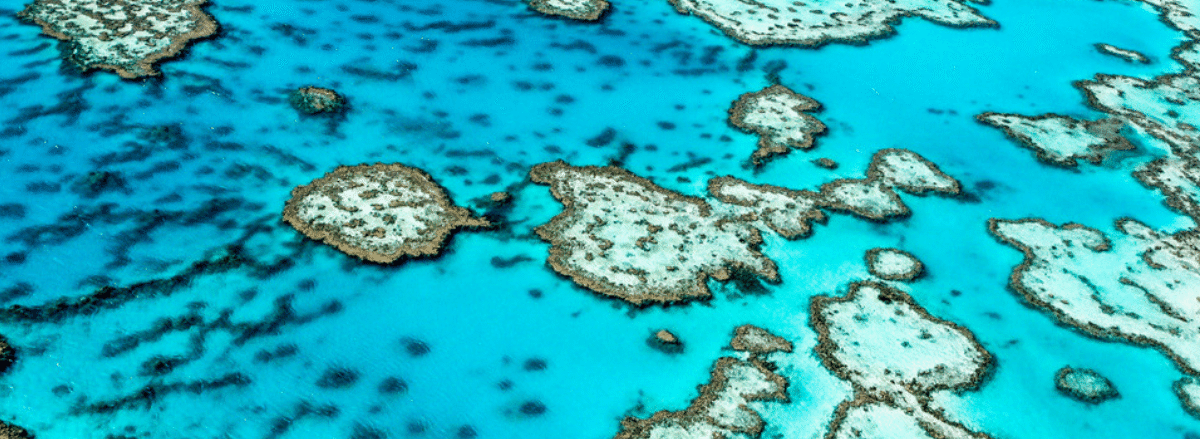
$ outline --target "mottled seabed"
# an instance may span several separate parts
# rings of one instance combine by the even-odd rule
[[[0,380],[0,419],[42,438],[532,437],[633,438],[635,422],[717,401],[747,406],[706,411],[692,432],[728,431],[771,438],[855,437],[887,426],[894,435],[1017,438],[1184,438],[1200,437],[1195,356],[1196,302],[1174,285],[1196,285],[1194,248],[1196,111],[1192,15],[1155,10],[1183,3],[1079,0],[901,1],[890,4],[898,22],[878,22],[850,2],[805,17],[841,12],[862,19],[852,26],[763,40],[773,21],[729,23],[729,2],[310,1],[258,2],[214,0],[194,7],[217,22],[219,31],[150,66],[130,62],[150,79],[127,81],[102,68],[81,74],[72,44],[42,35],[42,27],[17,18],[24,4],[0,8],[0,167],[7,178],[0,191],[0,327],[13,361]],[[542,227],[563,212],[563,203],[529,170],[559,160],[572,167],[617,167],[662,191],[735,214],[743,256],[772,264],[771,276],[735,271],[690,285],[711,294],[666,306],[636,306],[556,273]],[[306,237],[282,218],[292,191],[346,165],[400,164],[429,173],[437,209],[470,226],[445,239],[440,254],[375,265]],[[878,151],[911,150],[956,182],[937,196],[913,196],[904,183],[872,175]],[[781,131],[729,119],[734,101],[779,85],[798,95]],[[1095,404],[1080,402],[1058,390],[1063,365],[1102,375],[1121,396]],[[1071,271],[1075,307],[1039,298],[1038,269]],[[729,343],[746,323],[791,343],[790,352],[752,353]],[[997,224],[1039,224],[1046,233],[1077,232],[1070,258]],[[846,341],[891,325],[876,352],[923,350],[939,354],[908,362],[902,354],[867,360]],[[310,87],[337,91],[344,103],[335,112],[298,112],[295,92]],[[828,202],[824,188],[904,207],[871,211]],[[905,314],[905,319],[842,319],[828,312],[843,307]],[[538,12],[538,4],[598,13],[594,22]],[[684,347],[665,350],[646,340],[664,328]],[[924,383],[904,388],[878,371],[881,364]],[[1009,133],[975,119],[982,114],[1007,115]],[[1087,288],[1096,288],[1104,302],[1085,310]],[[767,138],[779,153],[755,161]]]

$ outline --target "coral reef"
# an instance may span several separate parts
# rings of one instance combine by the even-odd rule
[[[560,16],[576,20],[587,21],[595,21],[600,19],[608,10],[610,6],[609,2],[605,0],[525,0],[529,7],[543,14],[550,15]]]
[[[785,0],[737,0],[733,1],[715,0],[669,0],[679,13],[697,16],[733,38],[750,45],[794,45],[817,46],[832,42],[860,43],[894,33],[893,27],[902,17],[916,16],[942,24],[955,27],[992,26],[997,25],[967,5],[967,0],[899,0],[884,2],[847,2],[831,0],[812,0],[802,3]]]
[[[761,165],[772,156],[785,154],[792,149],[809,149],[813,147],[814,137],[826,132],[826,126],[817,119],[806,113],[820,109],[820,105],[817,101],[797,93],[782,85],[774,85],[760,91],[743,94],[735,101],[729,111],[729,123],[745,132],[759,135],[758,149],[750,157],[754,165]]]
[[[46,35],[68,42],[68,51],[63,56],[84,70],[97,69],[111,70],[126,79],[158,75],[155,64],[161,60],[178,55],[193,40],[210,36],[217,32],[217,22],[200,8],[208,0],[35,0],[17,15],[22,18],[40,25]]]
[[[747,403],[754,401],[771,401],[788,402],[787,390],[788,380],[773,372],[775,366],[762,358],[752,356],[746,359],[731,357],[723,357],[717,360],[711,370],[709,383],[699,387],[699,395],[686,409],[679,411],[659,411],[647,419],[627,418],[621,422],[621,430],[613,439],[692,438],[701,439],[743,437],[755,438],[760,436],[764,427],[764,420]]]
[[[30,433],[26,430],[18,426],[0,421],[0,439],[33,439],[34,435]]]
[[[778,280],[777,266],[756,249],[762,241],[759,230],[737,217],[720,214],[705,200],[669,191],[617,167],[574,167],[559,161],[537,165],[529,172],[533,182],[549,185],[553,196],[565,205],[563,212],[535,230],[537,234],[552,245],[548,262],[553,269],[588,289],[638,305],[680,301],[711,296],[705,281],[709,278],[723,280],[732,277],[731,270],[746,270],[767,280]]]
[[[905,293],[875,282],[861,282],[853,285],[844,297],[816,296],[811,303],[812,324],[820,337],[815,350],[824,364],[839,377],[850,382],[855,389],[853,399],[840,404],[830,425],[829,438],[874,437],[870,433],[888,432],[887,437],[896,437],[888,430],[895,429],[926,433],[907,437],[951,438],[987,438],[985,434],[970,431],[967,427],[946,418],[942,410],[932,405],[931,392],[970,389],[979,385],[991,362],[991,356],[965,328],[932,316]]]
[[[1200,419],[1200,379],[1193,377],[1186,377],[1176,381],[1173,387],[1185,410],[1194,417]]]
[[[5,337],[0,336],[0,375],[5,374],[13,365],[16,360],[16,353],[14,348],[10,345]]]
[[[660,329],[652,334],[647,340],[648,345],[657,350],[670,354],[682,353],[684,346],[682,342],[674,333],[666,329]]]
[[[900,199],[895,188],[914,195],[923,195],[929,192],[935,192],[947,195],[959,195],[961,191],[960,182],[944,173],[935,165],[914,152],[903,149],[884,149],[874,154],[865,179],[839,179],[821,186],[821,207],[847,212],[875,221],[886,221],[892,218],[908,216],[911,212]]]
[[[1133,63],[1149,64],[1151,62],[1149,58],[1143,54],[1134,50],[1124,49],[1109,44],[1101,43],[1096,43],[1095,48],[1101,53],[1114,56],[1122,59],[1128,62]]]
[[[1118,391],[1108,379],[1092,369],[1076,369],[1066,366],[1057,371],[1054,378],[1056,389],[1061,393],[1079,401],[1095,404],[1119,397]]]
[[[335,113],[343,111],[346,108],[347,102],[343,96],[331,89],[312,86],[306,86],[293,91],[289,96],[289,101],[294,108],[301,112],[306,114]]]
[[[1130,150],[1135,148],[1120,132],[1124,124],[1114,119],[1103,119],[1096,121],[1083,121],[1067,116],[1052,114],[1031,117],[1014,114],[984,113],[975,117],[981,122],[1004,130],[1007,135],[1026,147],[1035,151],[1037,158],[1042,161],[1057,166],[1072,167],[1078,165],[1077,159],[1084,159],[1094,164],[1099,164],[1111,151]]]
[[[1040,219],[1028,219],[1013,221],[993,219],[989,223],[990,232],[1001,241],[1023,252],[1026,259],[1012,272],[1009,285],[1034,306],[1050,312],[1060,321],[1096,337],[1123,340],[1157,347],[1173,359],[1181,369],[1190,374],[1200,372],[1200,350],[1194,349],[1200,338],[1200,266],[1200,234],[1190,230],[1171,235],[1161,234],[1132,219],[1117,220],[1116,227],[1121,234],[1111,238],[1097,230],[1077,224],[1055,225]]]
[[[674,193],[618,167],[571,166],[561,161],[537,165],[529,172],[532,182],[549,185],[553,196],[565,205],[562,213],[535,230],[541,238],[551,244],[549,266],[586,288],[639,305],[678,302],[712,296],[705,282],[710,278],[723,281],[734,277],[778,281],[775,263],[759,252],[763,232],[772,231],[789,240],[809,236],[813,222],[825,222],[822,208],[852,213],[868,219],[882,222],[911,214],[894,189],[918,195],[932,192],[958,195],[961,185],[915,152],[901,149],[885,149],[875,154],[865,179],[842,179],[823,185],[820,193],[750,183],[731,177],[715,177],[707,185],[713,201]]]
[[[868,269],[871,274],[882,279],[900,281],[910,281],[914,280],[923,274],[924,266],[917,258],[910,254],[901,250],[890,248],[873,248],[866,253],[865,257]]]
[[[390,263],[405,257],[433,256],[439,253],[448,237],[454,230],[465,227],[486,227],[490,223],[474,217],[468,210],[454,205],[442,187],[423,171],[399,164],[379,164],[372,165],[342,166],[312,182],[295,188],[283,211],[283,219],[309,238],[325,242],[350,255],[378,263]]]
[[[819,208],[821,201],[820,195],[810,191],[797,191],[769,185],[756,185],[731,177],[717,177],[709,180],[708,191],[716,200],[730,205],[744,207],[754,211],[757,215],[757,219],[767,228],[789,240],[809,236],[813,222],[824,222],[826,218]]]
[[[776,352],[792,352],[793,346],[791,342],[781,337],[775,335],[763,328],[748,324],[736,327],[734,336],[730,343],[730,347],[737,351],[749,352],[753,355],[763,355]]]

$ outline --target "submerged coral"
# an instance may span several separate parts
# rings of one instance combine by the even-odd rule
[[[283,212],[283,219],[309,238],[325,242],[346,253],[372,262],[389,263],[407,257],[429,256],[438,254],[447,238],[455,229],[466,227],[484,227],[490,225],[487,221],[474,217],[468,210],[454,205],[442,187],[422,170],[398,164],[380,164],[373,165],[343,166],[310,183],[295,188]]]
[[[854,388],[854,398],[839,405],[830,426],[830,438],[870,437],[874,434],[886,433],[886,437],[897,437],[889,430],[894,428],[911,433],[910,437],[947,438],[987,438],[985,434],[970,431],[967,427],[946,418],[943,411],[933,405],[931,394],[936,391],[973,389],[979,385],[991,362],[991,356],[968,330],[956,324],[933,317],[907,294],[878,283],[862,282],[853,285],[845,296],[838,298],[823,296],[814,297],[811,303],[812,324],[820,337],[816,350],[823,363],[839,377],[850,382]]]
[[[1094,404],[1118,397],[1119,393],[1109,380],[1092,369],[1076,369],[1069,367],[1064,367],[1055,373],[1055,386],[1062,393],[1077,400]]]
[[[63,56],[85,70],[96,69],[112,70],[122,77],[129,79],[160,74],[154,67],[158,61],[178,55],[193,40],[213,35],[217,30],[217,22],[200,8],[208,0],[35,0],[17,15],[41,26],[45,34],[69,43],[67,52]]]
[[[754,355],[763,355],[778,352],[792,352],[793,346],[791,342],[770,332],[763,328],[754,325],[746,324],[736,328],[734,337],[730,343],[730,347],[738,351],[748,352]]]
[[[1017,140],[1024,146],[1035,151],[1038,159],[1051,164],[1061,166],[1077,166],[1077,159],[1085,159],[1094,164],[1100,162],[1113,151],[1134,149],[1133,145],[1120,134],[1123,124],[1115,119],[1104,119],[1096,121],[1082,121],[1071,117],[1052,114],[1030,117],[1013,114],[983,113],[976,117],[981,122],[1003,129],[1007,135]]]
[[[289,96],[289,100],[292,106],[301,112],[307,114],[336,113],[344,110],[346,106],[346,99],[334,90],[326,88],[311,86],[306,86],[293,91]]]

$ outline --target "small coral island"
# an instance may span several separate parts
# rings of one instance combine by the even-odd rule
[[[304,86],[292,92],[289,97],[289,101],[294,108],[303,113],[311,115],[325,113],[337,113],[343,111],[346,107],[347,101],[342,95],[331,89],[312,86]]]
[[[822,134],[827,129],[824,124],[806,112],[817,111],[821,107],[817,101],[797,93],[782,85],[775,85],[760,91],[741,95],[729,110],[729,123],[743,131],[760,135],[757,149],[752,156],[752,162],[756,165],[761,165],[772,156],[786,153],[793,149],[809,149],[813,147],[814,136]]]
[[[736,357],[723,357],[717,360],[711,371],[709,383],[699,387],[699,395],[686,409],[679,411],[661,411],[646,419],[627,418],[621,422],[621,430],[613,439],[700,438],[760,437],[764,427],[764,420],[747,404],[754,401],[788,402],[787,389],[789,384],[786,379],[774,372],[775,366],[765,356],[775,352],[787,352],[791,350],[791,343],[777,337],[763,329],[746,325],[738,329],[740,338],[743,332],[761,335],[763,340],[769,340],[769,344],[754,344],[751,349],[735,349],[743,354]]]
[[[830,426],[829,438],[896,437],[929,438],[989,438],[986,434],[971,431],[965,426],[947,418],[941,409],[933,405],[932,392],[977,388],[990,365],[991,357],[968,330],[956,324],[933,317],[907,294],[879,283],[862,282],[852,285],[849,293],[839,298],[818,295],[811,302],[811,323],[820,336],[816,350],[823,363],[839,377],[850,382],[854,388],[854,398],[839,405]]]
[[[917,258],[910,254],[901,250],[889,248],[876,248],[869,250],[866,254],[866,260],[869,272],[873,275],[882,279],[900,281],[911,281],[923,275],[924,266]]]
[[[1090,369],[1076,369],[1069,367],[1063,367],[1055,374],[1055,385],[1058,391],[1076,400],[1094,404],[1118,397],[1119,393],[1108,379],[1097,372]]]
[[[576,20],[587,21],[594,21],[600,19],[605,13],[609,9],[610,5],[606,0],[526,0],[529,6],[538,12],[548,15],[560,16]]]
[[[18,17],[40,25],[46,35],[68,42],[68,48],[63,57],[79,66],[83,70],[99,69],[110,70],[127,79],[158,75],[155,65],[158,61],[178,55],[191,41],[213,35],[217,30],[217,22],[200,8],[208,0],[36,0],[19,13]]]
[[[378,263],[390,263],[403,258],[437,255],[448,237],[454,230],[466,227],[487,227],[489,223],[473,216],[471,212],[454,204],[441,186],[422,170],[398,164],[376,164],[372,165],[343,166],[310,183],[294,188],[283,212],[283,219],[309,238],[327,243],[350,255]]]
[[[743,43],[753,45],[787,44],[792,45],[817,46],[832,42],[861,43],[893,33],[893,25],[905,16],[917,16],[938,23],[955,27],[996,26],[995,22],[984,17],[966,4],[969,0],[898,0],[866,2],[862,1],[818,0],[799,2],[792,0],[729,1],[722,0],[669,0],[679,13],[697,16]]]

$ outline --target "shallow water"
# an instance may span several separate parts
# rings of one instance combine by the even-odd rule
[[[126,82],[109,73],[81,74],[61,62],[59,44],[13,18],[15,3],[0,14],[0,158],[2,219],[0,305],[36,307],[180,273],[238,243],[242,262],[195,271],[187,279],[110,300],[94,311],[33,319],[0,310],[0,330],[18,350],[18,362],[0,382],[0,416],[45,438],[133,437],[457,437],[466,425],[482,438],[613,437],[621,417],[685,408],[738,324],[758,324],[796,343],[794,354],[773,356],[790,385],[791,404],[757,403],[768,424],[764,437],[821,438],[835,406],[851,393],[813,354],[816,336],[807,324],[810,297],[844,293],[851,282],[869,277],[862,256],[870,247],[900,247],[922,260],[929,274],[910,287],[912,296],[933,314],[968,327],[999,363],[980,391],[937,398],[955,420],[1002,438],[1189,438],[1200,436],[1200,421],[1186,415],[1169,388],[1180,372],[1158,351],[1088,338],[1022,303],[1005,285],[1021,254],[994,241],[986,229],[986,219],[1038,216],[1057,223],[1076,221],[1111,233],[1114,219],[1130,215],[1158,229],[1191,227],[1128,175],[1152,154],[1143,150],[1116,164],[1073,171],[1049,167],[972,116],[984,111],[1095,116],[1071,84],[1100,72],[1148,78],[1182,68],[1167,56],[1182,37],[1137,3],[1075,0],[999,0],[978,9],[1001,24],[1000,29],[956,29],[908,18],[894,37],[862,46],[750,49],[662,2],[621,2],[600,25],[544,18],[511,1],[220,1],[206,8],[224,28],[220,37],[196,43],[183,58],[162,64],[164,79]],[[600,165],[619,155],[622,142],[635,146],[624,162],[627,169],[683,194],[702,195],[708,177],[723,175],[810,190],[839,177],[861,177],[874,150],[892,147],[912,148],[961,181],[980,202],[903,195],[912,218],[881,225],[838,214],[801,241],[768,238],[762,251],[778,263],[783,281],[754,294],[713,282],[713,301],[638,310],[579,288],[544,265],[548,246],[528,233],[561,210],[544,186],[523,185],[529,166],[551,160]],[[304,238],[278,219],[290,190],[342,164],[401,162],[431,172],[461,205],[498,190],[514,191],[509,230],[457,234],[442,257],[388,266],[367,265]],[[782,60],[781,82],[824,104],[817,117],[830,127],[814,149],[777,158],[757,172],[744,166],[758,139],[727,126],[726,111],[737,95],[767,86],[765,67]],[[1123,397],[1095,407],[1056,394],[1052,375],[1066,364],[1097,370],[1113,381]],[[352,102],[344,121],[300,117],[286,102],[286,92],[306,84],[334,87]],[[682,355],[666,355],[645,344],[652,331],[666,327],[687,343]],[[125,181],[95,195],[71,188],[93,170],[113,172]],[[1097,42],[1143,52],[1154,62],[1141,66],[1095,52]],[[405,382],[404,391],[382,395],[378,386],[391,376]],[[608,127],[618,133],[608,146],[586,144]],[[343,369],[343,385],[320,385],[324,374]],[[820,156],[841,163],[834,172],[809,163]],[[521,414],[523,404],[543,403],[544,414]],[[184,359],[177,367],[155,366],[154,358]],[[169,126],[152,140],[147,128]],[[752,68],[736,69],[753,52]],[[190,324],[164,324],[188,316]]]

